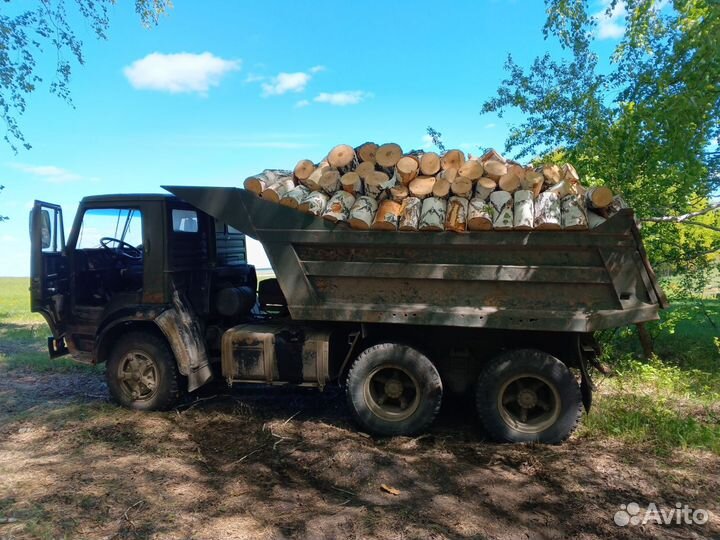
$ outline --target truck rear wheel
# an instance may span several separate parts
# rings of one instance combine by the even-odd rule
[[[554,444],[565,441],[577,427],[582,412],[581,393],[575,377],[561,361],[549,354],[535,350],[517,350],[503,353],[492,361],[481,373],[476,388],[476,403],[480,421],[489,435],[499,442],[538,442]]]
[[[358,423],[365,429],[374,434],[388,436],[415,434],[424,430],[432,423],[440,408],[442,399],[442,383],[436,368],[426,356],[409,346],[390,343],[384,343],[367,348],[357,357],[348,374],[346,391],[349,405]]]
[[[166,410],[174,406],[181,396],[180,377],[176,362],[169,349],[168,345],[159,337],[147,332],[131,332],[121,338],[114,347],[107,362],[106,369],[107,384],[113,400],[124,407],[137,410]]]

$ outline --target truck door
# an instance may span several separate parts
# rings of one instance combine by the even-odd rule
[[[43,314],[55,338],[60,338],[64,332],[64,314],[68,289],[68,269],[65,252],[65,240],[62,211],[60,206],[36,200],[30,214],[31,260],[31,310]]]

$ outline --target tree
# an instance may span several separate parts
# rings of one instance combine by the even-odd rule
[[[518,158],[532,157],[540,161],[565,160],[574,163],[586,184],[602,183],[623,194],[642,221],[645,242],[654,261],[701,283],[709,255],[720,251],[720,202],[712,202],[720,187],[720,5],[719,0],[674,0],[670,5],[654,0],[625,0],[626,29],[611,58],[611,68],[603,73],[598,66],[598,56],[593,51],[597,20],[589,12],[587,0],[546,0],[548,17],[544,27],[545,39],[557,38],[564,52],[558,59],[547,54],[534,60],[527,70],[508,57],[506,65],[508,76],[502,82],[495,97],[483,104],[482,112],[501,115],[510,108],[519,109],[526,119],[511,129],[505,148]],[[606,14],[622,7],[618,0],[610,0]]]
[[[5,141],[16,153],[18,144],[27,149],[31,147],[24,137],[18,118],[26,111],[28,96],[34,92],[44,80],[38,69],[38,58],[48,47],[56,54],[54,78],[49,85],[49,91],[72,106],[70,84],[73,64],[84,64],[83,43],[77,36],[69,18],[68,4],[72,14],[78,15],[94,33],[98,39],[106,39],[109,26],[108,10],[116,0],[35,0],[25,2],[11,13],[0,13],[0,114],[6,126]],[[159,17],[172,6],[171,0],[135,0],[135,10],[144,26],[148,27],[157,24]]]

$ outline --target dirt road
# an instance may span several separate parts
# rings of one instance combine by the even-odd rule
[[[100,373],[40,373],[17,369],[0,371],[0,538],[254,539],[265,538],[499,538],[719,538],[720,459],[710,453],[686,452],[663,458],[618,443],[575,439],[559,447],[495,445],[482,440],[470,405],[459,402],[446,407],[431,434],[417,438],[374,439],[357,432],[350,421],[342,396],[295,390],[226,389],[220,386],[205,393],[203,400],[167,413],[136,414],[110,405]],[[643,507],[652,502],[668,510],[677,502],[712,512],[706,525],[615,525],[613,517],[620,507],[635,501]]]

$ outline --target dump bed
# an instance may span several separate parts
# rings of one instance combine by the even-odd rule
[[[291,316],[295,320],[459,326],[527,330],[587,332],[657,319],[659,310],[667,303],[646,257],[631,209],[622,210],[597,228],[586,231],[480,231],[461,234],[450,232],[355,231],[262,199],[242,188],[166,187],[178,197],[262,243],[288,303]]]

